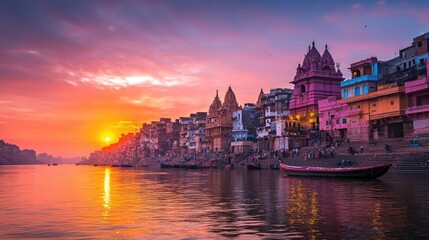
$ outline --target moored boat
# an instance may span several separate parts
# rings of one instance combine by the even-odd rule
[[[226,166],[225,164],[225,169],[233,169],[234,168],[234,164],[227,164]]]
[[[260,170],[261,168],[261,164],[259,163],[250,163],[252,164],[247,164],[247,170]]]
[[[130,164],[129,164],[120,164],[120,167],[123,168],[130,168],[134,166]]]
[[[393,164],[387,164],[370,166],[354,167],[321,167],[299,166],[293,166],[280,163],[280,170],[285,174],[289,176],[319,177],[327,177],[346,178],[369,179],[374,179],[380,177],[386,173]]]

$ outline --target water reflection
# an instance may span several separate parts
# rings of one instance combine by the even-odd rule
[[[109,216],[110,203],[111,197],[110,178],[110,169],[108,168],[106,168],[104,172],[104,186],[103,199],[104,203],[103,205],[105,209],[103,215],[105,218]]]
[[[276,171],[263,171],[249,172],[237,168],[233,171],[213,170],[204,171],[158,170],[139,170],[67,166],[55,168],[44,166],[26,166],[0,167],[0,187],[0,200],[0,218],[3,226],[0,230],[0,239],[11,238],[102,239],[217,239],[225,238],[272,239],[296,238],[315,239],[428,239],[429,216],[429,188],[425,188],[429,179],[428,174],[388,175],[379,181],[353,181],[295,178],[284,178]]]

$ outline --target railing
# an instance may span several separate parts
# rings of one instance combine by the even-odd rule
[[[399,110],[394,110],[392,111],[379,113],[373,114],[370,115],[370,120],[380,119],[382,118],[393,117],[400,116],[405,114],[405,110],[403,109],[397,109]]]
[[[429,104],[425,104],[427,105],[422,105],[418,106],[408,107],[406,111],[406,114],[418,113],[423,112],[429,112]]]

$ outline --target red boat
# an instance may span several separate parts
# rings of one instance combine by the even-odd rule
[[[319,177],[326,177],[347,178],[370,179],[374,179],[380,177],[386,173],[393,164],[376,165],[372,166],[356,167],[321,167],[299,166],[293,166],[284,164],[280,164],[280,170],[285,174],[289,176]]]

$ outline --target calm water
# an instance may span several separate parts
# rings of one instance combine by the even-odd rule
[[[177,169],[165,170],[138,170],[85,166],[63,165],[57,166],[36,165],[32,166],[0,166],[0,239],[50,238],[61,239],[216,239],[228,238],[249,239],[283,239],[291,238],[314,239],[429,239],[429,173],[409,173],[391,172],[376,181],[356,181],[325,179],[283,178],[278,171],[216,170],[206,170],[194,171]]]

